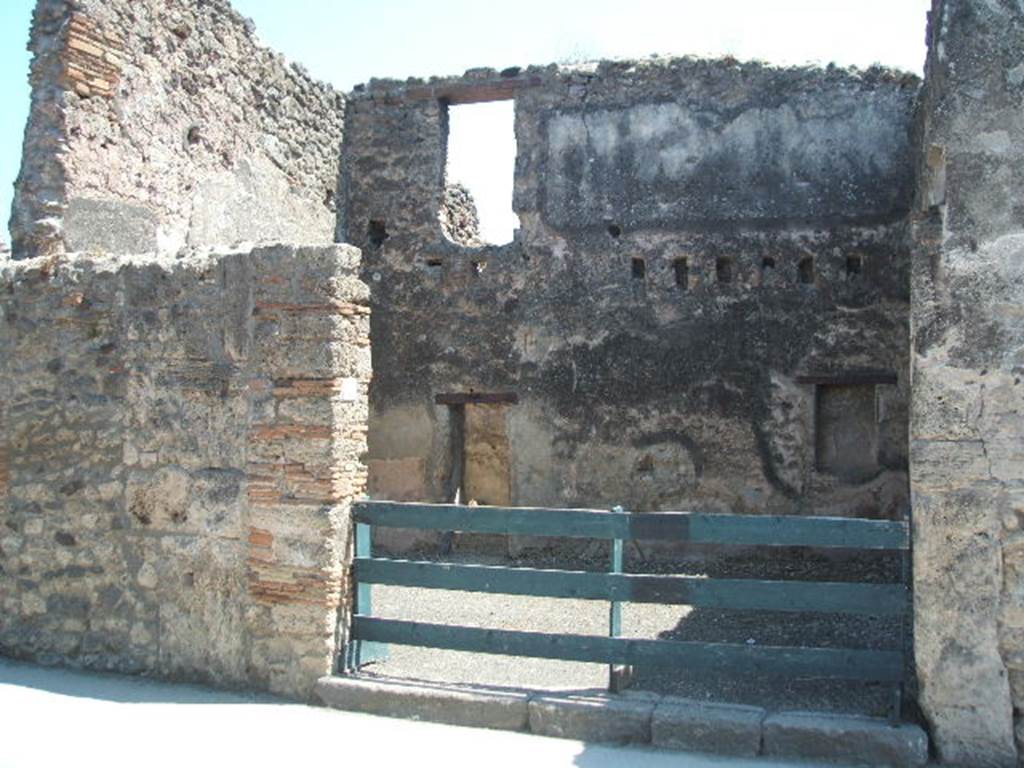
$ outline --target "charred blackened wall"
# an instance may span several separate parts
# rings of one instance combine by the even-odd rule
[[[512,393],[518,402],[505,407],[512,503],[601,506],[618,503],[643,511],[699,507],[742,512],[815,512],[896,516],[907,500],[908,244],[906,221],[914,182],[909,138],[917,79],[885,70],[785,69],[726,61],[673,60],[503,72],[476,71],[456,80],[372,82],[348,99],[340,238],[365,248],[364,273],[373,293],[374,383],[371,391],[370,490],[378,497],[440,500],[451,493],[453,408],[435,401],[438,393]],[[517,152],[514,207],[522,226],[509,246],[461,247],[444,236],[438,217],[445,186],[446,104],[515,97]]]

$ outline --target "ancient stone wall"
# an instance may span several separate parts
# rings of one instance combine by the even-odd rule
[[[39,0],[35,12],[30,47],[33,52],[32,102],[11,224],[14,255],[19,258],[71,251],[112,253],[177,252],[183,249],[261,242],[331,243],[333,239],[343,97],[257,43],[252,25],[237,14],[226,0],[196,3],[155,0]]]
[[[461,184],[446,184],[439,217],[442,231],[447,238],[460,245],[473,247],[485,244],[479,233],[480,226],[478,214],[475,203],[468,188]]]
[[[1024,10],[1019,3],[936,0],[930,22],[930,48],[920,114],[919,184],[914,227],[913,306],[913,414],[911,424],[911,471],[914,512],[916,652],[921,688],[920,699],[942,760],[955,765],[1013,766],[1024,752],[1024,392],[1024,236],[1019,179],[1024,171],[1024,63]]]
[[[522,504],[899,517],[914,502],[915,645],[921,705],[941,761],[955,765],[1012,766],[1024,755],[1024,237],[1018,188],[1024,165],[1024,7],[1010,0],[934,0],[926,84],[891,70],[783,69],[731,61],[658,60],[466,73],[465,78],[370,82],[347,101],[262,47],[226,1],[39,0],[33,24],[32,105],[12,220],[13,258],[0,254],[0,654],[254,688],[305,697],[345,640],[350,546],[348,503],[367,489],[376,497]],[[516,102],[515,240],[502,247],[481,243],[472,198],[445,180],[449,105],[508,98]],[[225,244],[279,240],[319,245],[220,249]],[[375,379],[370,387],[371,304]]]
[[[0,653],[16,657],[206,681],[306,696],[317,677],[330,672],[347,601],[348,502],[363,492],[369,362],[368,291],[358,278],[359,253],[348,246],[304,248],[276,246],[245,253],[183,259],[80,257],[8,262],[0,278]]]
[[[809,512],[885,517],[901,515],[907,504],[908,320],[909,257],[906,218],[913,190],[911,137],[916,78],[884,70],[782,69],[730,61],[661,60],[469,73],[462,79],[372,83],[349,96],[343,166],[344,207],[338,237],[364,247],[364,274],[373,291],[375,379],[371,390],[370,489],[377,498],[450,499],[460,415],[439,393],[511,395],[496,456],[508,455],[512,504],[623,506],[647,511],[698,507],[739,512]],[[447,105],[515,97],[517,147],[514,208],[522,225],[510,246],[461,247],[445,236],[438,216],[444,202]]]

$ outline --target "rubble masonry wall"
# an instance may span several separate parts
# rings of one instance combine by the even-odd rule
[[[264,689],[305,698],[317,677],[329,673],[346,624],[349,541],[348,504],[365,486],[366,397],[370,374],[367,289],[358,279],[359,251],[348,247],[277,247],[244,253],[166,260],[114,257],[8,262],[0,276],[0,519],[0,653],[14,657]]]
[[[344,103],[342,96],[259,44],[252,25],[222,0],[200,3],[153,0],[40,0],[36,7],[29,46],[32,52],[32,100],[11,222],[15,258],[69,252],[173,254],[183,250],[268,242],[331,244],[335,225],[335,203]]]

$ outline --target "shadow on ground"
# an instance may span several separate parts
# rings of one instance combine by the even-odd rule
[[[737,611],[693,607],[672,629],[658,633],[658,639],[755,645],[904,651],[908,680],[913,678],[911,621],[908,615],[901,621],[899,617],[806,612]],[[819,710],[884,717],[889,714],[896,688],[891,684],[808,678],[766,677],[704,673],[677,668],[670,676],[662,670],[637,668],[633,687],[697,699],[762,706],[770,710],[785,708]],[[727,558],[704,564],[702,569],[709,578],[736,578],[834,582],[899,583],[899,561],[887,553],[860,553],[838,557],[820,553],[781,549],[772,556]],[[643,569],[658,572],[661,567]]]
[[[292,702],[263,694],[214,690],[186,684],[169,686],[166,681],[158,681],[142,677],[39,666],[0,657],[0,686],[17,686],[71,697],[92,699],[117,703],[233,704],[255,703],[292,704]]]

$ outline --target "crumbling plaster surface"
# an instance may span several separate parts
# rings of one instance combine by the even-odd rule
[[[363,492],[369,366],[367,289],[358,279],[359,252],[351,247],[278,247],[245,253],[176,259],[77,256],[6,263],[0,278],[0,653],[15,657],[265,689],[306,698],[317,678],[331,671],[347,604],[348,502]]]
[[[916,651],[921,688],[920,701],[942,760],[957,765],[1011,766],[1017,764],[1024,740],[1024,472],[1024,255],[1019,183],[1024,167],[1024,65],[1024,10],[1019,3],[937,0],[930,21],[930,51],[921,108],[918,202],[914,228],[913,307],[913,414],[911,424],[912,483],[914,510]]]
[[[891,117],[906,109],[906,97],[897,89],[882,90],[867,100],[856,81],[833,83],[827,103],[820,98],[818,79],[808,72],[809,88],[804,91],[792,73],[749,85],[748,93],[738,88],[727,67],[689,87],[673,88],[673,101],[659,101],[664,95],[631,91],[629,106],[600,106],[603,82],[581,85],[580,106],[551,112],[540,124],[546,157],[532,156],[527,162],[544,164],[548,171],[539,191],[545,220],[559,229],[574,229],[613,213],[631,227],[707,222],[855,220],[860,217],[872,220],[903,211],[909,188],[908,177],[879,178],[879,169],[897,169],[909,143],[905,126]],[[722,100],[708,103],[718,89],[729,89]]]
[[[251,25],[222,0],[200,3],[167,3],[156,0],[41,0],[37,5],[32,28],[32,102],[11,224],[14,254],[20,258],[70,251],[113,253],[175,253],[183,249],[285,241],[330,244],[335,226],[335,203],[344,102],[342,96],[259,44]]]
[[[364,272],[373,294],[375,378],[371,393],[371,492],[386,497],[442,499],[448,473],[448,409],[432,404],[436,392],[515,391],[520,402],[508,410],[514,504],[604,506],[620,503],[640,511],[695,507],[742,512],[806,512],[897,517],[906,506],[908,247],[906,223],[913,181],[909,147],[917,80],[888,70],[784,69],[727,61],[659,60],[505,72],[473,71],[462,79],[372,83],[349,96],[344,158],[344,206],[339,236],[365,247]],[[438,221],[444,187],[446,103],[515,95],[517,146],[514,207],[523,225],[510,246],[461,248],[445,239]],[[797,380],[801,374],[867,370],[895,373],[897,383],[878,385],[879,468],[875,476],[853,486],[816,471],[814,455],[814,385]],[[369,220],[385,222],[389,237],[375,246],[367,237]],[[729,259],[733,282],[717,283],[718,260]],[[800,262],[814,258],[814,281],[800,283]],[[676,284],[676,259],[687,259],[685,290]],[[851,256],[864,266],[859,275],[846,273]],[[644,259],[642,279],[632,276],[636,258]]]

